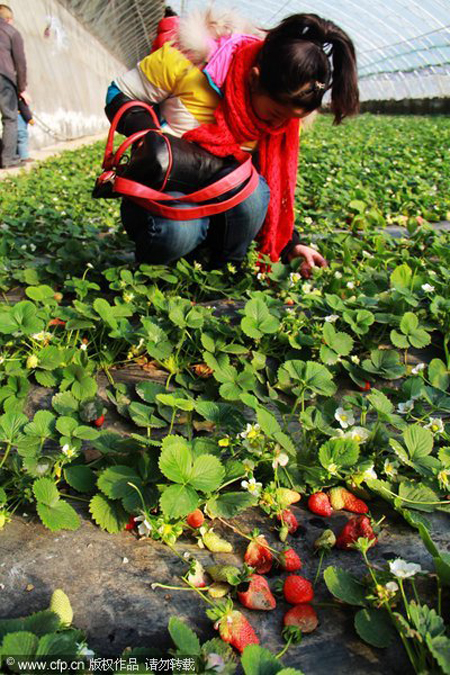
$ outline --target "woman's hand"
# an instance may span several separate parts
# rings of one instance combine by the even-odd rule
[[[298,257],[303,257],[304,259],[300,266],[300,273],[304,278],[308,278],[311,276],[313,267],[324,267],[328,266],[328,263],[324,257],[316,250],[310,247],[299,244],[297,244],[292,250],[288,256],[289,262]]]

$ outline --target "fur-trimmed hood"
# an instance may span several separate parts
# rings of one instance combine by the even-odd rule
[[[192,62],[197,65],[206,63],[216,41],[221,38],[230,36],[234,34],[249,34],[264,38],[264,32],[256,27],[247,19],[231,8],[220,8],[212,4],[205,9],[194,10],[187,15],[180,18],[177,45],[180,50],[187,55]]]

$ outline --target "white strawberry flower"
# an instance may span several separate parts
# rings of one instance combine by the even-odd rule
[[[205,666],[206,671],[212,670],[217,673],[220,673],[224,671],[226,667],[225,661],[224,661],[223,657],[218,654],[214,653],[209,653]]]
[[[335,314],[331,314],[331,315],[326,316],[324,320],[329,323],[335,323],[339,318],[339,316]]]
[[[140,536],[146,536],[146,537],[150,536],[150,534],[153,528],[151,524],[147,519],[146,515],[142,515],[138,516],[135,518],[135,522],[139,522],[138,528],[138,532]]]
[[[423,571],[420,565],[415,563],[409,563],[402,559],[399,558],[389,562],[390,572],[398,578],[402,579],[412,577],[419,573]]]
[[[349,281],[348,283],[347,281],[346,287],[351,290],[355,288],[355,283],[351,281]]]
[[[292,272],[289,276],[289,285],[290,287],[294,286],[300,282],[302,278],[300,274],[296,272]]]
[[[251,460],[247,458],[242,461],[242,465],[243,465],[246,471],[246,473],[252,473],[255,468],[255,463]]]
[[[257,482],[255,478],[250,478],[249,481],[245,480],[241,482],[241,486],[245,489],[251,494],[258,497],[261,492],[262,487],[262,483],[258,482]]]
[[[335,271],[334,276],[337,279],[341,279],[342,277],[342,273],[338,271]]]
[[[397,582],[391,581],[387,583],[385,587],[391,593],[396,593],[399,589]]]
[[[283,467],[287,465],[289,460],[289,458],[287,454],[279,451],[277,452],[276,452],[275,456],[272,462],[272,467],[275,469],[279,466]]]
[[[406,414],[412,411],[414,407],[414,399],[410,399],[405,402],[398,403],[397,410],[400,414]]]
[[[338,466],[336,463],[332,462],[326,467],[328,472],[332,475],[338,475]]]
[[[384,463],[383,469],[385,474],[389,477],[391,478],[395,478],[397,476],[398,472],[398,468],[399,464],[394,460],[392,460],[386,459]]]
[[[87,345],[86,343],[82,343],[80,346],[80,350],[85,351],[87,350]]]
[[[370,435],[370,431],[363,427],[359,427],[357,426],[352,428],[349,432],[346,433],[346,436],[359,443],[363,443],[367,440]]]
[[[312,294],[312,285],[309,283],[307,282],[302,285],[302,291],[305,295]]]
[[[74,457],[77,453],[77,449],[70,445],[71,444],[65,443],[62,448],[62,452],[67,458],[71,458]]]
[[[253,440],[257,438],[260,434],[260,425],[256,423],[252,424],[251,423],[247,423],[246,428],[244,431],[239,434],[240,437],[249,440]]]
[[[434,292],[435,288],[433,285],[426,283],[421,286],[421,287],[423,291],[427,293],[431,293]]]
[[[350,359],[354,364],[358,364],[360,363],[360,359],[359,356],[355,355],[352,355],[350,358]]]
[[[336,420],[340,423],[341,427],[345,429],[354,424],[355,421],[352,410],[347,410],[342,407],[338,407],[336,411],[334,416]]]
[[[424,363],[419,363],[411,369],[411,374],[417,375],[421,372],[426,368],[426,364]]]
[[[444,433],[444,426],[443,421],[439,418],[435,418],[431,417],[428,424],[424,426],[426,427],[425,428],[430,430],[434,434],[439,434]]]
[[[52,334],[48,332],[44,331],[42,331],[31,335],[32,338],[37,341],[41,341],[50,340],[52,336]]]

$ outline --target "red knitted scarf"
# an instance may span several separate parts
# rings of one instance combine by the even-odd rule
[[[215,122],[203,125],[184,134],[184,138],[197,143],[215,155],[222,156],[232,155],[241,161],[248,155],[239,146],[252,141],[258,141],[259,170],[269,185],[271,196],[266,218],[258,237],[260,251],[270,256],[272,261],[276,261],[285,245],[291,240],[294,218],[294,192],[296,183],[299,139],[299,122],[296,118],[289,120],[281,126],[274,127],[258,118],[251,107],[249,79],[251,68],[255,65],[262,43],[252,42],[239,49],[233,58],[225,80],[224,96],[215,112]]]

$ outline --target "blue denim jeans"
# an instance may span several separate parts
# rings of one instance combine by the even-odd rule
[[[260,176],[259,185],[253,194],[236,206],[225,212],[216,216],[186,221],[174,221],[153,215],[141,207],[123,198],[121,209],[122,222],[129,236],[136,243],[136,259],[137,263],[158,264],[166,264],[171,263],[189,254],[205,244],[209,247],[211,254],[210,267],[220,268],[228,262],[238,264],[242,262],[252,241],[259,231],[265,219],[270,197],[269,188],[264,178]],[[174,196],[180,196],[180,193],[170,193]]]
[[[28,128],[28,124],[20,113],[18,116],[18,124],[17,147],[17,151],[20,159],[24,160],[29,158],[29,152],[28,145],[29,141]]]

